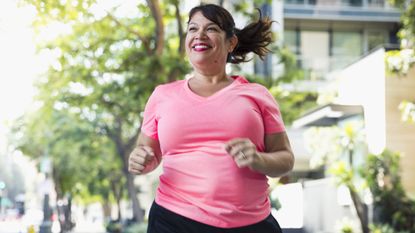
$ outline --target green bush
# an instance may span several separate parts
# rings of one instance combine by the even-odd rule
[[[366,180],[369,188],[373,196],[374,214],[374,223],[382,225],[374,232],[385,233],[390,232],[388,227],[392,228],[391,232],[415,232],[415,201],[410,199],[406,194],[401,182],[400,169],[400,154],[386,150],[379,155],[375,155],[371,154],[367,156],[366,162],[361,171],[361,173]]]
[[[126,227],[124,231],[124,233],[146,233],[147,231],[147,223],[139,223],[135,224],[132,224]]]

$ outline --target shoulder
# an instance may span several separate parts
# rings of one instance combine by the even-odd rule
[[[184,85],[185,81],[186,80],[178,80],[168,83],[161,84],[156,87],[156,90],[159,91],[168,91],[176,89],[176,88],[180,88]]]
[[[168,83],[164,83],[164,84],[157,85],[153,92],[153,95],[158,96],[165,96],[169,94],[169,93],[173,93],[177,91],[178,89],[182,88],[185,82],[185,80],[179,80]]]
[[[250,91],[257,94],[260,93],[269,93],[269,91],[266,87],[261,84],[257,83],[249,82],[245,77],[241,76],[233,76],[236,82],[238,82],[239,86],[245,90],[248,91]]]

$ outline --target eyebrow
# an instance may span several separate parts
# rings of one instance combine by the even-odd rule
[[[220,26],[215,23],[211,22],[212,23],[209,23],[205,26],[212,26],[210,25],[218,26],[218,27]],[[194,22],[190,22],[189,21],[188,26],[193,25],[200,26],[196,23]]]

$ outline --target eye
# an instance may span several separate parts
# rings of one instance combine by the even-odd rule
[[[197,28],[195,27],[190,27],[189,26],[188,31],[191,32],[197,31]]]
[[[218,28],[214,27],[209,27],[208,26],[207,31],[217,32],[220,30]]]

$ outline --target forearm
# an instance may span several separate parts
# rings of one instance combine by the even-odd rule
[[[290,151],[286,150],[280,150],[282,151],[268,152],[258,152],[258,160],[252,165],[252,169],[262,173],[270,177],[279,177],[284,175],[291,171],[294,165],[294,156]]]

